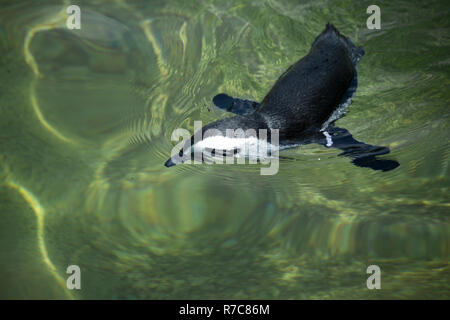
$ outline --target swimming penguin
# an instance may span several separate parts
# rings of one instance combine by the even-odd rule
[[[376,170],[388,171],[400,166],[396,160],[378,159],[376,157],[390,152],[388,147],[374,146],[357,141],[347,130],[334,125],[335,121],[344,115],[357,88],[357,64],[364,54],[364,50],[354,45],[349,38],[342,35],[332,24],[328,23],[323,31],[314,41],[308,54],[286,70],[279,78],[261,103],[232,97],[226,94],[218,94],[213,99],[214,106],[235,114],[235,116],[210,123],[185,142],[184,146],[179,153],[173,156],[164,164],[167,168],[190,160],[193,153],[198,151],[203,153],[229,155],[236,157],[251,157],[249,145],[263,145],[268,150],[272,147],[270,139],[260,139],[258,129],[279,130],[279,150],[311,143],[337,148],[343,151],[340,155],[350,157],[355,165]],[[239,129],[245,131],[254,129],[255,134],[251,136],[227,136],[226,129]],[[200,134],[202,140],[194,139],[196,134]],[[255,158],[262,157],[256,153]]]

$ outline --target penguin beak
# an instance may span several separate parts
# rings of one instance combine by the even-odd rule
[[[164,165],[167,167],[171,167],[176,165],[176,163],[171,159],[173,158],[169,158],[165,163]]]
[[[174,155],[166,161],[164,165],[167,167],[170,167],[175,166],[179,164],[184,162],[183,158],[177,155]]]

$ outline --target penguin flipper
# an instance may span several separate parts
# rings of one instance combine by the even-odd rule
[[[324,138],[316,142],[329,147],[337,148],[343,151],[339,156],[344,156],[352,158],[352,163],[357,166],[362,167],[367,167],[376,170],[389,171],[396,168],[400,165],[396,160],[381,159],[377,159],[376,156],[381,155],[388,154],[390,151],[388,147],[380,146],[375,146],[360,142],[353,138],[349,131],[345,129],[337,127],[330,127],[324,133]]]
[[[214,105],[220,109],[240,115],[251,115],[260,104],[256,102],[244,99],[234,98],[226,94],[222,93],[217,95],[213,99]]]

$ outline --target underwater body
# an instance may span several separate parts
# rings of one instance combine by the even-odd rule
[[[6,1],[0,4],[1,91],[0,96],[0,298],[5,299],[433,299],[449,299],[449,144],[449,9],[447,1],[381,3],[381,29],[367,29],[369,1],[164,1],[94,1],[78,2],[81,12],[81,29],[67,29],[67,4],[57,1]],[[336,119],[334,127],[347,130],[355,140],[390,149],[390,153],[375,157],[401,164],[390,171],[355,165],[339,148],[330,147],[324,134],[322,144],[310,143],[280,151],[279,172],[269,176],[260,175],[261,164],[232,165],[210,164],[164,166],[175,144],[171,135],[178,127],[193,133],[195,120],[208,124],[235,116],[214,106],[213,98],[224,92],[228,98],[261,103],[282,74],[294,63],[308,54],[315,39],[329,22],[366,53],[357,64],[358,86],[344,117]],[[67,288],[68,266],[78,265],[81,273],[81,289]],[[376,264],[381,271],[381,289],[367,288],[368,267]]]
[[[166,168],[191,160],[193,152],[199,161],[204,158],[213,160],[218,155],[223,163],[223,155],[231,155],[237,158],[250,158],[261,160],[277,152],[279,148],[286,149],[314,142],[343,150],[341,154],[352,157],[355,165],[376,170],[388,171],[397,168],[400,164],[393,160],[380,160],[375,156],[389,153],[389,148],[369,145],[355,140],[346,129],[334,127],[334,122],[344,115],[357,89],[357,78],[356,65],[364,54],[363,49],[354,45],[349,38],[342,35],[332,24],[328,23],[323,31],[314,41],[308,54],[286,70],[277,81],[261,103],[244,99],[233,98],[225,94],[216,95],[213,99],[214,105],[221,109],[237,114],[237,116],[216,121],[198,130],[184,144],[178,153],[176,152],[165,164]],[[276,145],[267,136],[267,130],[277,130]],[[259,133],[262,129],[265,133],[264,139]],[[243,130],[247,134],[240,134]],[[277,170],[271,173],[276,174]]]

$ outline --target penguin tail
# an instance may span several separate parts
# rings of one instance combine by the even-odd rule
[[[352,41],[347,37],[341,34],[337,28],[331,23],[327,23],[326,27],[318,37],[315,40],[312,45],[312,47],[324,43],[329,45],[336,44],[342,44],[348,51],[352,62],[355,66],[365,53],[362,47],[358,47],[354,45]]]

